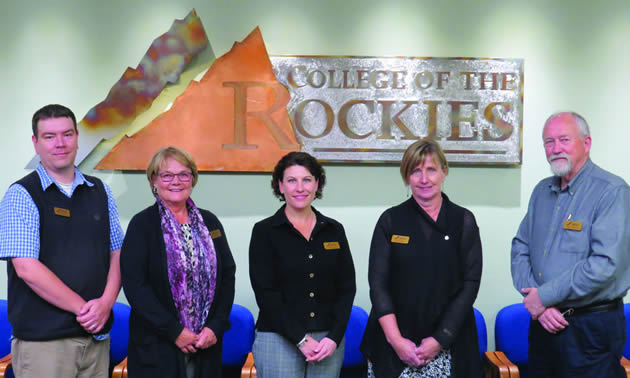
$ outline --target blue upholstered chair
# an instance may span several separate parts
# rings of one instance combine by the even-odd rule
[[[226,369],[235,366],[237,370],[243,363],[252,346],[254,337],[254,319],[250,311],[246,308],[237,304],[233,304],[229,318],[232,327],[223,335],[222,354],[222,363]],[[127,370],[127,361],[125,357],[113,370],[112,378],[126,378],[128,373]],[[127,342],[128,340],[128,319],[129,315],[127,312]],[[126,357],[127,347],[125,344],[124,354]]]
[[[114,315],[114,320],[110,334],[110,366],[115,366],[121,363],[127,357],[129,334],[129,326],[130,306],[124,303],[116,302],[112,308]]]
[[[510,377],[517,373],[522,377],[527,377],[528,357],[528,337],[529,331],[530,315],[522,303],[505,306],[497,315],[495,323],[495,334],[496,356],[498,360],[506,365],[510,373]]]
[[[497,315],[495,325],[495,334],[496,350],[503,352],[510,361],[518,366],[521,377],[526,377],[528,362],[528,339],[530,319],[530,315],[522,303],[505,306]]]
[[[340,377],[344,378],[365,377],[367,373],[367,361],[359,349],[365,330],[369,316],[365,310],[358,306],[353,306],[348,324],[345,333],[345,343],[344,358]]]
[[[353,306],[348,324],[345,333],[345,344],[344,359],[342,367],[341,377],[348,377],[361,376],[365,377],[367,365],[366,361],[359,349],[367,323],[368,315],[365,310],[358,306]],[[249,353],[246,361],[241,371],[241,378],[245,378],[256,377],[256,370],[254,362],[253,355]]]
[[[491,352],[487,351],[488,347],[487,330],[485,320],[481,312],[474,308],[474,312],[478,337],[478,343],[480,352],[480,356],[484,370],[482,377],[489,378],[502,378],[500,377],[510,378],[506,371],[502,376],[501,369],[505,370],[502,363],[498,361],[495,355],[495,352]]]
[[[359,306],[353,306],[348,324],[345,333],[345,346],[343,368],[352,367],[365,366],[367,362],[365,358],[359,349],[368,320],[368,313]]]
[[[229,318],[232,327],[223,335],[222,354],[222,365],[235,366],[241,367],[245,361],[246,357],[251,350],[254,339],[254,330],[255,324],[253,316],[249,310],[243,306],[237,304],[233,304]]]
[[[626,376],[630,378],[630,360],[629,362],[630,356],[630,304],[624,304],[624,311],[626,323],[626,343],[621,363],[624,368],[626,372]]]
[[[505,306],[497,315],[495,326],[496,358],[505,364],[510,373],[509,377],[517,377],[526,378],[528,373],[528,339],[530,319],[530,315],[522,303]],[[627,332],[630,331],[630,305],[625,305],[624,308],[626,316]],[[622,358],[621,363],[625,368],[627,377],[630,377],[630,362],[626,358]],[[626,343],[624,357],[630,356],[630,345]]]
[[[11,340],[12,328],[8,320],[7,300],[3,298],[0,302],[0,358],[0,377],[6,377],[13,378],[14,376],[11,367]]]
[[[474,312],[478,337],[479,346],[480,352],[480,358],[483,360],[485,352],[487,351],[487,347],[488,343],[487,338],[487,330],[484,317],[475,307]]]

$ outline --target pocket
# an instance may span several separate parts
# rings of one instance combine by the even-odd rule
[[[577,254],[584,256],[586,256],[590,250],[590,226],[584,225],[581,231],[562,229],[562,233],[560,241],[559,250],[564,253]]]

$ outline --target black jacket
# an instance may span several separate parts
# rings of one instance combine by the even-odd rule
[[[432,336],[445,348],[450,349],[453,359],[453,377],[475,377],[481,375],[481,364],[474,315],[472,307],[479,288],[482,266],[481,246],[478,227],[471,212],[454,204],[443,193],[443,203],[436,222],[416,203],[413,197],[399,205],[385,211],[377,223],[371,244],[368,276],[372,309],[361,348],[365,356],[372,361],[376,377],[398,377],[405,366],[387,341],[378,319],[387,314],[395,314],[401,335],[419,345],[423,338]]]
[[[316,215],[316,223],[309,241],[297,231],[286,217],[283,206],[272,216],[257,223],[253,228],[249,253],[251,283],[260,309],[256,326],[259,331],[279,333],[294,344],[299,342],[307,332],[322,331],[329,331],[327,337],[339,344],[344,335],[349,318],[356,290],[354,266],[343,226],[338,222],[314,210]]]
[[[121,266],[122,282],[125,294],[131,306],[128,357],[129,378],[148,377],[174,378],[185,377],[184,353],[176,346],[175,341],[185,327],[178,320],[168,277],[166,252],[157,204],[154,204],[134,216],[129,224],[121,251]],[[205,326],[213,330],[218,339],[216,344],[192,355],[196,362],[195,378],[208,377],[221,377],[221,347],[223,333],[230,327],[229,317],[234,297],[235,275],[235,264],[222,225],[213,213],[200,209],[204,222],[212,236],[217,258],[217,278],[215,294]]]

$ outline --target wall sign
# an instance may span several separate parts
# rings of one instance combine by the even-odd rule
[[[276,78],[290,90],[291,98],[287,107],[297,140],[302,144],[302,149],[325,161],[346,162],[399,162],[406,147],[420,138],[433,138],[439,142],[451,163],[521,164],[522,146],[523,82],[523,61],[519,59],[340,57],[327,56],[271,56]]]

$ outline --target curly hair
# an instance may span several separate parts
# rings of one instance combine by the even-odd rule
[[[315,198],[321,199],[323,196],[323,190],[326,180],[325,170],[317,160],[317,159],[305,152],[290,152],[279,160],[274,169],[272,175],[271,185],[274,195],[281,201],[285,201],[285,199],[279,188],[279,182],[283,180],[285,170],[290,167],[297,165],[306,168],[310,173],[318,181],[318,188],[315,194]]]

